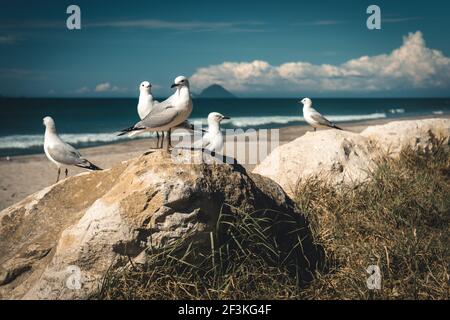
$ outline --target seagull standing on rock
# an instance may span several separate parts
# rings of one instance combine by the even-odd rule
[[[311,99],[307,98],[305,98],[300,101],[303,105],[303,114],[304,120],[314,128],[314,131],[316,131],[317,127],[327,127],[336,129],[340,130],[344,130],[333,123],[327,119],[312,107],[312,103]]]
[[[47,158],[57,166],[58,170],[56,182],[59,182],[61,167],[71,165],[90,170],[103,170],[81,156],[81,154],[73,147],[62,140],[57,133],[54,120],[48,116],[43,119],[43,124],[46,126],[44,140],[44,150]],[[66,179],[68,175],[68,170],[66,167],[65,172]]]
[[[220,129],[220,124],[222,120],[226,119],[230,119],[230,118],[221,114],[216,112],[213,112],[208,115],[208,128],[207,133],[203,136],[201,140],[197,141],[194,145],[194,149],[197,148],[201,148],[208,151],[212,153],[215,152],[221,152],[223,148],[223,137],[222,133]]]
[[[151,111],[139,122],[133,126],[121,131],[120,135],[126,134],[131,135],[135,132],[142,132],[149,131],[153,132],[158,131],[168,131],[168,142],[166,146],[167,151],[171,143],[170,138],[171,129],[181,124],[187,120],[193,109],[193,105],[189,86],[189,82],[187,78],[183,76],[178,76],[174,81],[171,87],[176,89],[175,93],[166,100],[155,105]]]
[[[139,98],[137,109],[138,114],[141,120],[142,120],[148,115],[155,105],[159,103],[156,99],[155,101],[151,91],[152,85],[149,81],[144,81],[140,84],[139,89],[140,93]],[[159,147],[160,136],[158,131],[156,132],[157,138],[157,147]],[[134,133],[129,135],[132,136],[138,134],[139,132]],[[164,139],[164,132],[162,132],[162,139]]]

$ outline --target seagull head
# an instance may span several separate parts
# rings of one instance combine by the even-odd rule
[[[309,98],[304,98],[300,101],[298,102],[302,104],[306,107],[308,107],[312,106],[312,100]]]
[[[226,119],[230,119],[230,118],[221,114],[217,112],[213,112],[208,115],[208,123],[215,123],[219,124],[221,121]]]
[[[143,81],[143,83],[142,81],[139,87],[140,92],[145,92],[150,93],[151,91],[151,87],[152,87],[151,83],[147,81]]]
[[[171,88],[178,87],[176,88],[187,87],[189,88],[189,83],[188,79],[184,76],[179,76],[175,78],[174,82],[171,86]]]
[[[43,125],[48,128],[53,128],[55,127],[55,123],[53,119],[49,116],[47,116],[43,118]]]

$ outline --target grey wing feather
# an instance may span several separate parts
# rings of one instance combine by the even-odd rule
[[[330,126],[332,127],[333,125],[329,120],[324,117],[319,113],[317,112],[315,112],[310,115],[312,119],[316,121],[320,124],[326,126]]]
[[[146,117],[146,118],[160,113],[165,111],[167,109],[173,108],[173,106],[171,102],[172,98],[172,96],[167,99],[161,102],[156,103],[153,107],[152,109]],[[143,121],[145,119],[144,117]]]
[[[84,162],[85,160],[81,158],[81,154],[74,148],[68,144],[63,142],[56,145],[54,145],[48,148],[48,151],[51,157],[56,161],[60,163],[71,165],[74,165],[79,164]]]
[[[155,128],[161,127],[166,125],[174,120],[178,116],[178,111],[174,107],[170,106],[165,107],[160,109],[155,112],[156,109],[158,109],[159,105],[157,105],[156,108],[151,111],[143,120],[139,122],[135,125],[136,127]]]

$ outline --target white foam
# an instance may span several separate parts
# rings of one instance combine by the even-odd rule
[[[100,143],[106,143],[128,139],[124,136],[117,136],[117,132],[113,133],[91,133],[69,134],[60,134],[61,138],[68,143],[73,145],[77,144]],[[15,135],[0,137],[0,149],[26,149],[30,148],[43,146],[44,140],[44,134],[35,135],[37,134],[32,134],[30,135]]]
[[[229,120],[223,121],[223,124],[226,124],[230,127],[236,128],[247,127],[259,127],[267,125],[286,125],[290,123],[301,122],[305,120],[300,116],[261,116],[259,117],[234,117]],[[103,144],[130,139],[126,136],[117,136],[117,132],[111,132],[107,133],[88,133],[66,134],[61,134],[61,138],[68,143],[74,145]],[[38,148],[43,146],[44,138],[44,134],[31,134],[29,135],[15,135],[0,137],[0,149],[19,149]],[[339,122],[365,120],[386,118],[386,113],[372,113],[374,114],[356,115],[325,115],[330,121]],[[207,127],[206,119],[194,118],[189,121],[196,126],[201,125]],[[143,134],[138,138],[143,138],[149,134]],[[184,134],[180,133],[174,135]]]
[[[303,116],[263,116],[255,117],[233,117],[229,120],[223,121],[223,124],[227,124],[232,127],[257,127],[271,124],[275,125],[279,124],[280,125],[292,123],[297,122],[304,122]],[[388,116],[384,113],[371,113],[373,114],[353,115],[325,115],[326,118],[332,121],[339,122],[365,120],[386,118]],[[206,120],[196,118],[189,121],[197,126],[200,125],[206,126]]]
[[[330,116],[325,115],[325,117],[331,121],[337,122],[356,121],[363,120],[380,119],[385,118],[387,117],[386,113],[371,113],[373,114],[355,115],[328,115]]]
[[[405,113],[405,109],[401,108],[391,108],[393,109],[389,109],[389,112],[393,114],[401,114]]]

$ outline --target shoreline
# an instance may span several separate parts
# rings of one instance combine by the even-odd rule
[[[0,188],[0,210],[1,210],[21,200],[27,196],[44,188],[54,183],[56,179],[57,168],[46,158],[44,152],[37,154],[11,156],[9,161],[3,157],[0,161],[0,175],[1,179]],[[155,146],[156,142],[155,138],[132,140],[104,145],[79,149],[83,156],[102,168],[109,168],[118,163],[138,156],[142,154]],[[405,117],[394,119],[390,118],[359,121],[353,122],[342,122],[338,124],[346,130],[357,133],[363,131],[366,127],[374,125],[379,125],[395,121],[414,120],[434,118],[449,118],[449,115],[429,115],[431,116]],[[306,124],[279,128],[279,145],[289,142],[303,135],[308,131],[311,131],[311,127]],[[69,167],[69,176],[75,175],[86,171],[81,168]],[[255,165],[253,164],[243,166],[248,170],[252,170]],[[60,178],[64,177],[63,171]]]

